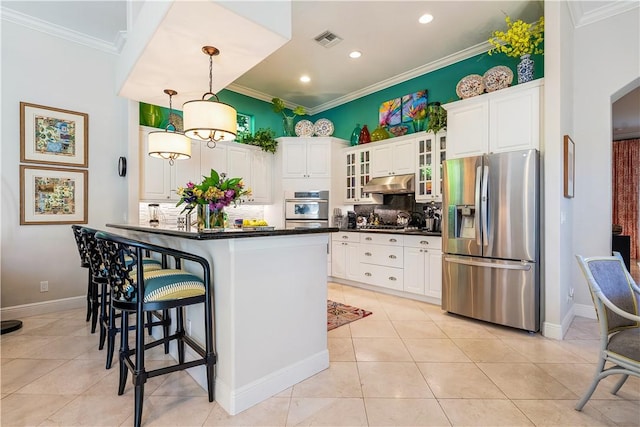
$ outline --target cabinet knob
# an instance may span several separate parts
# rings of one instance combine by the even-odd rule
[[[390,281],[396,281],[397,279],[395,277],[391,276],[388,278]]]
[[[372,274],[368,272],[365,272],[364,275],[369,277],[373,275]]]
[[[393,255],[389,255],[389,258],[392,259],[396,259],[397,257],[396,256],[392,254]]]
[[[373,255],[369,252],[367,252],[366,251],[365,256],[371,256]]]

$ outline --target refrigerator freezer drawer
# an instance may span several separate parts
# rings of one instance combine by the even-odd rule
[[[489,322],[531,331],[538,331],[540,319],[539,310],[539,274],[536,263],[505,261],[473,257],[463,257],[446,255],[443,259],[443,281],[442,308],[449,312]]]

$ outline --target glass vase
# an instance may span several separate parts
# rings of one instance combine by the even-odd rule
[[[283,124],[284,136],[295,136],[294,117],[290,117],[286,116],[284,117],[283,118]]]
[[[534,61],[530,58],[530,54],[526,54],[521,56],[521,61],[517,65],[517,70],[518,84],[526,83],[533,80],[534,76]]]
[[[350,138],[350,144],[351,146],[355,146],[359,144],[359,140],[361,129],[360,125],[356,123],[356,126],[353,131]]]
[[[369,132],[368,128],[366,124],[364,124],[361,130],[359,137],[359,144],[365,144],[371,142],[371,136]]]
[[[425,130],[426,121],[426,117],[422,119],[413,119],[412,123],[413,125],[414,133],[421,132]]]
[[[222,231],[224,228],[224,209],[216,210],[211,208],[209,204],[202,205],[197,205],[197,216],[198,230],[199,232],[214,231]]]

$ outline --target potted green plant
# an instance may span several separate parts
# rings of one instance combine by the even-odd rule
[[[272,129],[268,128],[261,128],[256,131],[254,135],[249,135],[244,137],[241,142],[250,145],[259,146],[263,151],[272,153],[272,154],[276,152],[278,143],[275,139],[275,133]]]
[[[446,128],[447,122],[447,111],[441,106],[440,102],[432,102],[427,105],[426,112],[427,120],[428,118],[427,132],[431,131],[435,134],[442,129]]]
[[[296,116],[301,115],[307,115],[306,110],[304,106],[299,106],[292,110],[294,116],[287,116],[285,113],[286,106],[283,100],[279,98],[272,98],[273,111],[277,113],[282,113],[283,117],[283,124],[285,136],[295,136],[293,119],[294,120]]]

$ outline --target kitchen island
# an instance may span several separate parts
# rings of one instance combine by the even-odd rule
[[[170,228],[129,225],[107,224],[110,232],[153,244],[174,248],[205,257],[211,263],[214,294],[215,341],[218,359],[216,367],[215,399],[229,414],[234,415],[327,368],[329,364],[327,345],[327,254],[330,234],[338,228],[252,231],[230,230],[214,233],[188,232]],[[202,307],[189,307],[186,314],[187,332],[197,340],[203,342],[202,318],[204,317]],[[206,389],[206,375],[203,366],[187,370],[201,386]],[[171,348],[171,353],[176,358],[176,348]]]

